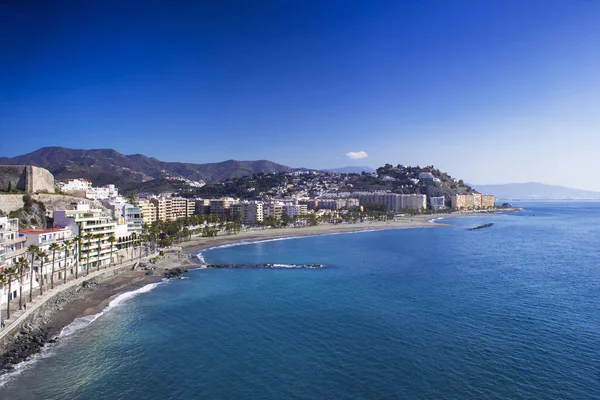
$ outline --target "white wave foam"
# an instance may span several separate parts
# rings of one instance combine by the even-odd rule
[[[4,386],[16,378],[22,373],[28,370],[33,367],[35,363],[40,360],[52,356],[55,352],[55,345],[46,345],[40,349],[40,352],[31,356],[31,357],[24,361],[18,364],[14,365],[12,370],[0,376],[0,388]]]
[[[442,220],[445,218],[443,217],[437,217],[439,218],[435,218],[428,221],[428,222],[433,223],[437,222],[436,221]]]
[[[111,309],[120,305],[139,294],[149,292],[165,281],[149,284],[135,290],[121,294],[111,301],[105,309],[98,313],[75,319],[72,323],[64,327],[58,335],[53,339],[65,339],[97,320],[101,316]],[[61,345],[64,341],[60,340],[55,343],[48,343],[40,349],[40,352],[31,356],[26,360],[18,364],[14,365],[11,371],[0,376],[0,388],[15,379],[19,375],[33,366],[39,360],[52,356],[55,352],[56,347]]]
[[[100,312],[98,313],[75,319],[72,323],[64,327],[57,336],[59,338],[67,337],[92,323],[111,309],[116,307],[122,304],[126,301],[142,293],[147,293],[166,281],[159,282],[146,285],[138,289],[120,294],[116,298],[109,302],[108,306]]]

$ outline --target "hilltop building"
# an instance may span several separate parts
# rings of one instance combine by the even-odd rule
[[[17,190],[32,193],[44,192],[51,193],[55,193],[55,183],[54,176],[48,170],[30,165],[0,165],[0,191],[8,191]]]

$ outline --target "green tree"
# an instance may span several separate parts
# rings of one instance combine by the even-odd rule
[[[102,247],[101,248],[102,242],[103,234],[99,234],[95,235],[95,237],[98,241],[98,247],[97,266],[97,271],[99,271],[101,262],[100,260]]]
[[[130,235],[131,254],[131,259],[133,262],[134,258],[135,242],[135,240],[137,236],[135,232]]]
[[[75,263],[75,275],[76,279],[78,279],[79,261],[81,257],[82,241],[82,237],[78,235],[75,239],[75,253],[74,253],[76,265]]]
[[[67,239],[68,240],[64,240],[63,245],[64,243],[65,257],[64,270],[63,283],[66,283],[67,279],[67,259],[69,259],[72,247],[74,243],[73,240]]]
[[[43,250],[39,250],[37,254],[37,258],[40,262],[40,265],[38,273],[39,280],[40,286],[40,295],[44,294],[43,293],[44,279],[44,269],[43,271],[44,262],[47,260],[48,254],[47,252]]]
[[[19,272],[19,311],[20,309],[21,311],[23,302],[22,301],[23,285],[23,281],[24,271],[29,265],[28,261],[26,257],[20,257],[17,262],[16,264]]]
[[[26,252],[31,255],[31,260],[30,281],[29,302],[33,301],[32,300],[33,292],[34,268],[34,261],[37,256],[39,250],[38,246],[32,244],[32,245],[28,246]]]
[[[86,261],[86,276],[89,275],[90,271],[90,261],[91,245],[91,241],[94,237],[94,234],[93,234],[89,232],[85,234],[85,238],[87,241]]]
[[[52,257],[51,274],[50,278],[51,284],[51,289],[53,289],[54,279],[55,259],[55,255],[57,250],[61,250],[61,247],[57,242],[53,243],[49,246],[49,249],[52,253]]]
[[[280,219],[274,216],[270,215],[263,219],[263,223],[265,226],[269,226],[273,228],[280,228],[281,226],[281,221]]]
[[[110,261],[109,265],[112,265],[112,260],[114,243],[115,243],[117,239],[116,238],[114,235],[110,235],[112,236],[109,236],[108,240],[110,244]]]
[[[312,213],[307,215],[307,220],[309,225],[312,226],[316,226],[319,224],[320,218],[316,214]]]
[[[8,284],[7,305],[7,319],[10,319],[10,303],[12,295],[12,281],[18,278],[18,269],[14,266],[6,268],[2,271],[1,280],[3,286]]]

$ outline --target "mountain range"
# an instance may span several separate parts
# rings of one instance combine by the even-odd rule
[[[535,182],[528,182],[526,183],[519,183],[488,185],[470,185],[476,190],[482,193],[487,193],[494,194],[496,198],[510,200],[595,200],[600,199],[600,192],[589,191],[561,186],[544,184]]]
[[[224,162],[199,164],[161,161],[157,159],[140,154],[124,155],[112,149],[94,149],[90,150],[72,149],[61,147],[44,147],[30,153],[14,157],[0,157],[0,165],[33,165],[47,169],[54,175],[57,180],[63,181],[74,178],[87,178],[95,185],[99,186],[111,183],[119,184],[128,183],[145,182],[156,179],[175,178],[183,178],[194,181],[203,181],[208,183],[219,182],[231,178],[246,176],[257,173],[282,172],[292,171],[289,167],[266,160],[250,161],[243,161],[229,160]]]

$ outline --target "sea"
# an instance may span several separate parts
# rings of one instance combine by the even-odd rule
[[[324,264],[321,269],[207,269],[188,272],[186,279],[157,283],[117,297],[104,312],[77,321],[64,329],[56,344],[47,345],[41,353],[0,378],[0,399],[507,399],[600,399],[600,203],[549,202],[514,204],[525,208],[522,212],[436,220],[448,226],[430,228],[375,231],[268,241],[206,250],[201,256],[211,263],[263,264]],[[469,228],[492,222],[492,227],[473,231]]]

